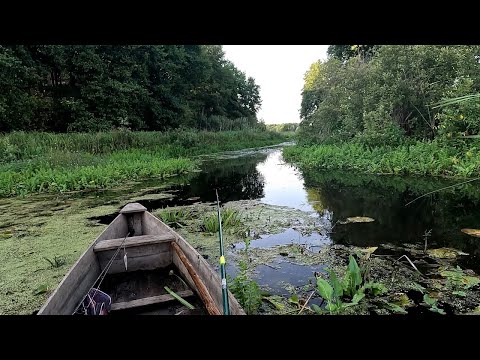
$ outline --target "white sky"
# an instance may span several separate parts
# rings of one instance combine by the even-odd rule
[[[266,124],[300,122],[299,110],[301,105],[301,91],[303,87],[303,77],[311,64],[320,59],[326,59],[326,52],[329,45],[223,45],[226,58],[233,62],[236,67],[255,79],[256,84],[260,85],[260,93],[262,101],[262,106],[258,114],[258,119],[264,119]]]

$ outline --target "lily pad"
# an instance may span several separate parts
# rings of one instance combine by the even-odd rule
[[[356,223],[366,223],[376,221],[372,218],[368,217],[355,216],[357,217],[350,217],[346,218],[346,220],[342,222],[340,222],[341,224]]]
[[[470,255],[467,253],[465,253],[456,249],[450,248],[440,248],[436,249],[431,249],[427,250],[428,255],[434,258],[443,259],[451,259],[455,258],[460,255]]]
[[[468,235],[476,237],[480,237],[480,229],[475,229],[465,228],[460,230],[462,231],[462,232]]]

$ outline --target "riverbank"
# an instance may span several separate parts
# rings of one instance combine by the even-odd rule
[[[296,164],[305,169],[329,169],[354,171],[362,173],[406,175],[422,175],[465,178],[480,176],[480,146],[478,141],[473,141],[467,146],[457,147],[444,145],[439,142],[417,142],[407,145],[370,147],[355,143],[346,143],[335,145],[293,146],[284,149],[284,159]]]
[[[49,192],[56,193],[89,189],[105,189],[120,185],[123,181],[142,179],[150,177],[164,178],[190,172],[198,167],[194,156],[225,151],[274,145],[285,141],[285,137],[276,132],[247,130],[222,132],[211,132],[186,130],[166,132],[142,132],[116,131],[100,133],[75,133],[71,134],[27,133],[21,132],[0,136],[0,197]]]

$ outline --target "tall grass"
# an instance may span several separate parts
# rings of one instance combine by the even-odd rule
[[[464,177],[480,176],[480,143],[472,143],[467,147],[456,147],[435,141],[429,142],[419,142],[394,147],[388,146],[369,147],[358,143],[346,143],[338,145],[323,145],[304,147],[297,146],[284,148],[284,156],[287,161],[296,162],[302,167],[313,169],[332,169],[351,170],[368,173],[401,174],[432,175],[437,176]]]
[[[105,154],[121,150],[138,149],[156,151],[161,149],[173,156],[186,156],[226,150],[236,150],[248,147],[271,145],[281,142],[284,138],[280,134],[267,131],[250,130],[215,132],[188,130],[181,130],[166,132],[134,132],[122,130],[108,132],[88,133],[77,133],[59,134],[35,132],[31,133],[21,132],[15,132],[0,136],[0,162],[6,163],[16,160],[26,160],[54,152],[68,152],[75,153],[82,152],[94,155]]]
[[[117,131],[102,133],[83,133],[61,134],[18,132],[0,136],[0,197],[20,195],[36,192],[59,192],[97,188],[107,188],[118,184],[123,181],[145,178],[154,176],[161,177],[176,175],[191,171],[195,168],[195,161],[190,158],[195,155],[269,145],[281,142],[284,138],[280,135],[264,131],[245,130],[213,133],[202,131],[143,132]]]
[[[222,229],[228,229],[238,227],[241,225],[240,213],[236,210],[228,208],[221,209]],[[218,215],[216,213],[204,216],[201,227],[204,232],[211,233],[218,233],[219,229]]]

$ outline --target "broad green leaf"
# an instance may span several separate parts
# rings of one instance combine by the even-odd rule
[[[343,295],[343,286],[340,282],[337,276],[333,270],[328,270],[329,275],[330,277],[330,281],[333,287],[333,297],[336,299],[340,299]]]
[[[415,282],[413,284],[413,289],[420,291],[423,294],[424,293],[426,289],[422,286],[419,284]]]
[[[406,311],[401,307],[396,304],[392,303],[385,303],[385,308],[392,311],[396,313],[403,314],[407,314],[407,311]]]
[[[275,296],[266,296],[262,299],[265,300],[275,307],[276,309],[281,311],[285,309],[285,305],[281,303],[276,299],[279,299]]]
[[[465,229],[461,229],[461,231],[468,235],[476,237],[480,237],[480,229],[476,229],[464,228]]]
[[[357,292],[354,296],[352,300],[353,305],[354,304],[358,304],[365,296],[366,295],[362,292]]]
[[[290,303],[299,304],[299,299],[297,294],[293,294],[288,300]]]
[[[48,291],[48,286],[46,284],[42,284],[32,291],[33,295],[37,295],[42,294]]]
[[[434,306],[436,304],[437,300],[438,299],[434,299],[430,298],[428,294],[424,294],[424,295],[423,299],[425,303],[431,306]]]
[[[372,282],[370,282],[366,284],[363,287],[366,291],[367,289],[371,291],[372,295],[376,296],[381,294],[387,292],[388,290],[384,284],[380,283]]]
[[[321,278],[317,278],[317,289],[320,295],[326,300],[330,302],[332,299],[333,293],[333,289],[329,283],[325,280]]]
[[[463,297],[466,297],[467,293],[466,295],[466,292],[462,291],[453,291],[452,294],[455,295]]]
[[[342,305],[338,305],[333,303],[329,303],[326,305],[326,309],[331,312],[333,312],[337,311],[340,307]]]
[[[435,306],[431,306],[433,307],[429,308],[430,311],[444,315],[446,314],[444,310],[439,308]]]
[[[324,310],[317,305],[316,304],[312,304],[311,307],[317,314],[323,314],[324,312]]]
[[[354,286],[356,286],[360,285],[362,281],[360,268],[359,267],[355,259],[351,254],[349,257],[349,260],[348,271],[351,275],[351,279],[353,280]]]

